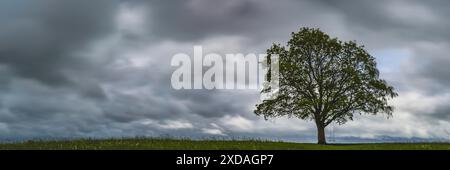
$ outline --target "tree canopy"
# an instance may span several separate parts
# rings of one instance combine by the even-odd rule
[[[318,29],[306,28],[301,28],[299,32],[291,34],[291,39],[287,42],[287,46],[282,46],[279,44],[275,44],[267,50],[268,58],[276,54],[279,58],[279,87],[276,98],[269,100],[265,100],[256,106],[255,114],[264,116],[266,119],[274,117],[286,116],[315,121],[318,131],[318,143],[322,144],[326,144],[324,128],[332,122],[343,124],[349,120],[353,120],[354,114],[374,114],[382,113],[392,116],[393,107],[387,104],[389,98],[394,98],[397,94],[392,86],[389,86],[385,80],[379,78],[379,73],[375,59],[365,50],[363,46],[357,45],[355,41],[348,41],[344,42],[330,36]],[[263,89],[261,93],[266,93],[268,89]]]

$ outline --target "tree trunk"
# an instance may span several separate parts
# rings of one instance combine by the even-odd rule
[[[317,128],[317,132],[318,144],[326,144],[325,129],[325,127],[319,123],[316,123]]]

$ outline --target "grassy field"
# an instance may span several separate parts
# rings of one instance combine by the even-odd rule
[[[322,145],[302,143],[279,142],[269,141],[247,140],[193,140],[171,139],[145,139],[110,139],[98,140],[86,139],[62,141],[30,141],[14,143],[4,143],[0,144],[0,150],[16,150],[14,149],[38,150],[44,149],[48,150],[115,150],[119,149],[134,150],[140,150],[144,149],[153,150],[175,150],[179,149],[184,150],[450,150],[450,143],[387,143],[365,144],[338,144]]]

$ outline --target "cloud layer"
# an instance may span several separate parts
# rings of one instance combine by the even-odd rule
[[[309,141],[316,135],[312,122],[283,118],[267,121],[251,113],[258,99],[258,91],[247,90],[175,90],[171,88],[170,79],[173,69],[170,65],[171,56],[181,52],[191,54],[195,45],[202,45],[205,52],[225,53],[263,53],[273,42],[284,43],[288,40],[290,33],[302,27],[316,27],[343,40],[355,40],[366,47],[377,58],[382,77],[397,88],[400,96],[391,102],[396,108],[393,118],[387,119],[381,116],[358,116],[356,120],[345,125],[329,127],[339,136],[366,137],[388,136],[450,139],[450,71],[448,66],[450,62],[450,21],[448,21],[450,3],[446,1],[312,1],[285,0],[277,2],[266,0],[240,0],[220,1],[192,0],[163,2],[130,0],[112,1],[66,1],[46,0],[37,2],[8,0],[0,2],[0,110],[0,139],[98,137],[152,136],[166,135],[189,137],[217,136],[222,137],[249,137]]]

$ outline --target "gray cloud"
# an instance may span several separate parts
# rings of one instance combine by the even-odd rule
[[[113,18],[116,11],[116,7],[114,3],[110,1],[82,1],[72,2],[48,0],[39,2],[31,1],[24,2],[12,1],[4,1],[1,6],[2,10],[1,19],[3,27],[0,33],[0,56],[1,54],[0,62],[6,65],[20,76],[37,80],[50,85],[59,85],[70,84],[73,80],[63,71],[74,69],[87,69],[84,67],[91,67],[91,63],[78,56],[74,55],[74,52],[87,45],[92,41],[112,31],[113,25]]]
[[[173,1],[160,3],[150,2],[149,7],[150,12],[149,14],[152,19],[152,23],[149,23],[151,31],[162,38],[169,38],[177,40],[197,40],[208,36],[220,34],[233,34],[240,33],[257,28],[261,24],[252,22],[251,21],[256,18],[264,12],[259,7],[258,3],[251,1],[241,1],[237,0],[225,1],[201,1],[196,0],[192,1]]]

